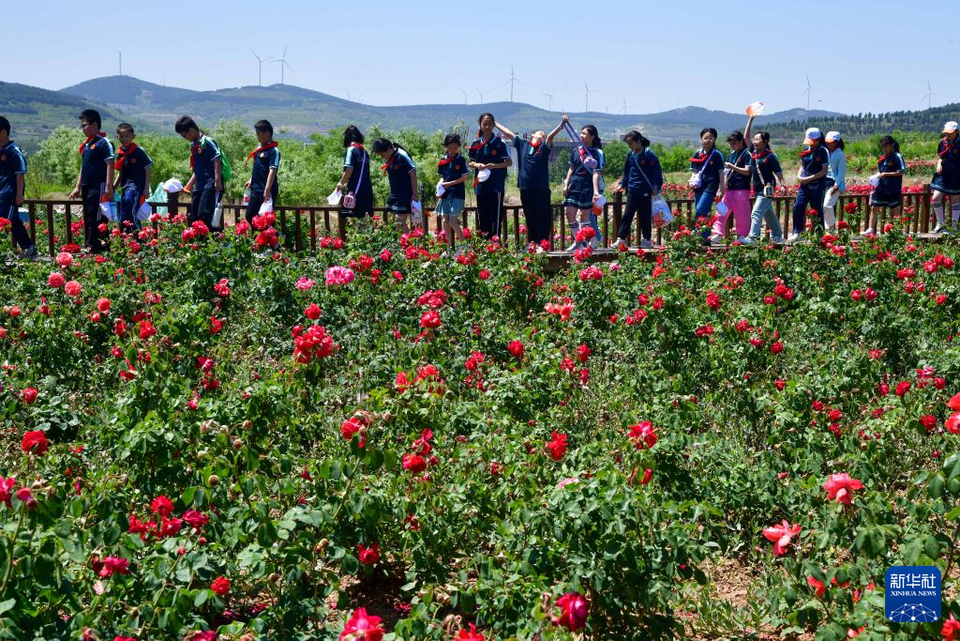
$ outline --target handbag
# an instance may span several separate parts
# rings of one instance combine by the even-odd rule
[[[756,163],[757,167],[757,174],[763,187],[762,192],[762,196],[769,198],[775,196],[775,183],[766,183],[763,176],[759,163]]]
[[[365,168],[365,164],[367,157],[367,153],[363,151],[362,163],[361,165],[360,172],[355,189],[346,194],[343,199],[343,205],[344,209],[351,210],[355,208],[356,204],[356,196],[355,191],[359,190],[360,185],[363,177],[363,172]]]
[[[697,173],[688,180],[688,185],[694,189],[699,189],[702,185],[702,175],[712,158],[714,153],[719,153],[715,148],[708,158],[704,160],[702,167]]]
[[[569,121],[564,121],[563,127],[567,134],[578,148],[582,165],[591,173],[595,172],[599,167],[599,160],[590,153],[579,138]]]

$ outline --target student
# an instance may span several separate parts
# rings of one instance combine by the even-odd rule
[[[21,251],[17,258],[31,260],[37,258],[37,251],[19,215],[19,206],[23,204],[25,190],[24,183],[27,170],[27,164],[24,154],[14,141],[10,139],[11,125],[7,118],[0,116],[0,218],[5,218],[10,221],[14,239]]]
[[[576,147],[572,152],[567,174],[563,183],[563,191],[566,214],[574,240],[573,250],[585,246],[576,240],[579,231],[589,226],[594,230],[595,234],[589,245],[594,248],[600,245],[600,234],[593,212],[594,203],[600,198],[603,190],[603,181],[602,177],[605,163],[601,140],[596,127],[592,124],[583,126],[580,132],[580,141],[586,149],[585,152],[597,160],[598,164],[596,169],[592,171],[584,164],[584,160]]]
[[[846,189],[845,179],[847,168],[847,162],[844,150],[845,145],[838,131],[829,131],[824,138],[824,142],[829,152],[829,162],[826,180],[826,190],[823,211],[825,230],[830,231],[835,230],[836,222],[835,212],[837,200]]]
[[[724,159],[722,155],[716,148],[717,131],[713,128],[705,128],[700,131],[701,148],[690,159],[690,170],[692,174],[688,182],[694,189],[694,202],[696,219],[709,219],[714,202],[720,201],[724,195],[725,184],[723,178]],[[709,244],[710,228],[705,225],[702,234],[705,244]]]
[[[889,207],[891,217],[899,216],[901,204],[901,194],[903,177],[906,171],[906,165],[902,156],[899,152],[899,143],[892,137],[888,135],[880,139],[882,155],[877,162],[877,174],[879,181],[871,196],[871,211],[868,229],[863,232],[865,236],[874,234],[877,229],[877,220],[880,208]]]
[[[373,193],[370,175],[370,158],[364,147],[364,136],[356,126],[350,125],[343,132],[343,146],[346,150],[343,167],[343,174],[336,188],[344,194],[344,202],[340,212],[341,216],[352,218],[373,217]],[[352,207],[345,206],[352,203]],[[347,197],[352,195],[352,199]]]
[[[448,238],[456,242],[465,240],[459,218],[464,209],[465,201],[465,189],[464,184],[469,176],[467,161],[460,153],[462,144],[461,136],[454,134],[449,134],[444,138],[445,155],[438,163],[437,171],[441,179],[440,185],[443,189],[436,207],[436,213],[443,217],[443,228]],[[455,255],[460,256],[462,249],[458,246]]]
[[[652,248],[652,198],[661,192],[663,184],[663,177],[659,159],[650,149],[650,141],[638,131],[632,130],[622,138],[631,150],[625,162],[623,177],[612,186],[612,193],[627,193],[626,209],[619,225],[615,249],[625,249],[629,247],[633,217],[639,212],[639,222],[643,238],[640,247],[644,249]]]
[[[477,202],[477,218],[476,223],[479,233],[490,239],[501,234],[503,199],[507,170],[512,164],[508,149],[501,138],[494,136],[495,120],[491,113],[482,113],[478,120],[479,129],[477,137],[468,149],[469,167],[475,170],[475,191]],[[479,173],[484,170],[489,171],[489,177],[481,181]]]
[[[223,190],[223,166],[220,147],[212,138],[199,130],[198,126],[192,118],[185,115],[178,119],[175,125],[175,131],[191,144],[190,153],[190,162],[192,174],[188,182],[184,187],[184,191],[191,193],[190,222],[201,221],[212,228],[213,215]]]
[[[118,225],[121,232],[139,230],[141,226],[136,213],[150,193],[151,175],[150,167],[153,163],[148,154],[134,142],[136,136],[133,126],[127,123],[120,123],[116,131],[120,145],[117,150],[115,161],[115,169],[117,176],[114,187],[120,187],[121,195]]]
[[[949,197],[951,202],[952,222],[955,227],[960,221],[960,125],[953,120],[945,124],[942,131],[943,139],[939,142],[937,151],[938,159],[934,176],[930,186],[932,193],[931,201],[936,217],[937,225],[933,233],[941,233],[945,230],[944,215],[944,196]]]
[[[102,253],[105,247],[104,239],[106,235],[100,228],[102,214],[100,208],[101,202],[112,202],[114,197],[114,151],[105,133],[101,131],[102,123],[100,114],[96,110],[88,109],[81,112],[79,117],[81,129],[86,139],[79,149],[82,160],[81,169],[75,186],[68,198],[73,199],[80,195],[82,199],[86,249],[95,254]]]
[[[823,228],[823,207],[826,179],[829,167],[829,155],[826,149],[822,144],[823,136],[821,131],[817,128],[808,128],[805,133],[804,143],[806,147],[800,154],[801,163],[798,169],[798,188],[792,212],[792,232],[787,239],[788,243],[796,241],[805,230],[807,208],[812,208],[817,212],[819,219],[819,226]]]
[[[752,245],[761,237],[762,224],[765,220],[771,233],[774,244],[782,244],[784,240],[781,224],[773,208],[773,199],[777,180],[784,184],[784,178],[778,156],[770,148],[770,134],[765,131],[759,131],[752,135],[752,144],[750,148],[753,189],[756,198],[751,215],[751,225],[750,234],[743,244]],[[751,141],[751,133],[754,116],[750,115],[744,133],[744,138]]]
[[[279,187],[277,177],[281,159],[278,143],[273,140],[273,126],[268,120],[259,120],[254,127],[259,146],[248,155],[245,162],[253,161],[252,171],[250,180],[245,183],[244,187],[250,189],[250,198],[245,214],[246,221],[252,224],[253,218],[258,215],[262,204],[270,199],[276,207],[278,197]]]
[[[517,151],[518,163],[518,185],[527,228],[528,243],[535,243],[542,252],[541,243],[550,240],[552,224],[551,196],[549,182],[549,162],[554,139],[568,119],[563,115],[563,120],[548,134],[542,130],[534,131],[529,141],[521,138],[507,127],[499,123],[495,125],[508,140],[512,140]]]
[[[727,214],[717,219],[714,224],[711,242],[723,242],[725,227],[729,216],[733,214],[738,242],[743,243],[750,231],[751,215],[750,189],[751,185],[751,155],[742,132],[736,130],[726,138],[728,143],[732,148],[725,164],[724,174],[726,187],[723,194],[723,202],[728,210]]]
[[[390,191],[386,206],[387,210],[398,216],[401,228],[405,231],[412,231],[411,222],[414,201],[418,190],[418,180],[416,166],[409,154],[398,145],[385,138],[379,138],[373,141],[373,152],[386,161],[381,167],[389,179]]]

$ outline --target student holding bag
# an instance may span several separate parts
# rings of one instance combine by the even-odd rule
[[[356,126],[350,125],[343,132],[343,146],[346,150],[343,166],[343,173],[335,191],[344,193],[340,215],[345,217],[360,218],[372,216],[373,212],[373,197],[372,184],[370,178],[370,164],[369,155],[364,146],[364,136]]]
[[[825,227],[828,232],[836,228],[836,219],[835,210],[839,197],[846,189],[845,179],[847,170],[847,163],[844,151],[844,143],[838,131],[829,131],[825,136],[824,140],[829,153],[829,161],[823,210]]]
[[[247,222],[252,224],[253,218],[259,214],[262,205],[269,201],[276,205],[279,190],[277,175],[281,159],[277,141],[273,141],[273,126],[268,120],[260,120],[254,126],[259,146],[247,156],[246,162],[253,160],[251,178],[244,186],[252,191],[245,215]]]
[[[690,159],[690,169],[692,173],[688,183],[694,190],[695,215],[698,220],[709,218],[714,202],[723,198],[725,187],[722,171],[725,163],[722,155],[716,148],[717,131],[713,128],[703,128],[700,134],[701,148]],[[705,225],[702,234],[705,244],[709,244],[710,227]]]
[[[784,178],[778,156],[770,148],[770,134],[765,131],[756,132],[751,138],[751,132],[754,116],[750,115],[744,134],[745,139],[752,140],[750,166],[752,175],[753,189],[756,199],[751,215],[751,228],[749,236],[742,242],[747,245],[753,245],[760,237],[764,220],[771,232],[773,243],[778,244],[784,243],[782,227],[773,209],[773,201],[777,180],[784,184]]]
[[[661,192],[663,184],[663,177],[659,159],[650,149],[650,140],[637,131],[632,129],[623,138],[631,150],[625,162],[623,177],[611,187],[612,194],[627,192],[626,209],[620,223],[614,248],[620,250],[628,249],[631,229],[634,216],[638,214],[643,239],[640,245],[641,249],[652,248],[652,199]]]

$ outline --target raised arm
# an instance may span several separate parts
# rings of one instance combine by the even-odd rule
[[[547,139],[547,146],[552,147],[555,138],[563,128],[563,123],[566,121],[563,120],[548,134]],[[563,117],[566,118],[566,116]]]
[[[512,140],[516,138],[516,134],[507,127],[498,121],[494,126],[501,131],[507,139]]]
[[[744,137],[745,143],[748,149],[749,149],[752,143],[752,125],[755,117],[754,115],[750,115],[747,120],[744,132]]]

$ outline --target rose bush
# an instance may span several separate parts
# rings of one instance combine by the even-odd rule
[[[702,253],[697,235],[682,233],[656,258],[621,255],[617,265],[574,265],[556,275],[545,272],[546,257],[471,239],[469,251],[452,261],[432,235],[398,235],[381,223],[352,231],[346,243],[322,238],[317,255],[266,254],[255,230],[184,234],[182,221],[162,221],[134,236],[115,236],[108,257],[97,259],[64,247],[55,265],[39,262],[0,274],[7,305],[0,321],[0,417],[6,440],[0,466],[0,638],[385,638],[623,638],[813,632],[820,638],[915,638],[913,629],[882,618],[883,574],[890,564],[938,564],[953,591],[960,520],[959,391],[957,244],[919,244],[897,232],[855,245],[845,229],[815,245]],[[740,563],[756,576],[751,607],[722,606],[710,590],[722,562]],[[944,618],[960,615],[960,605],[944,603]],[[929,624],[919,634],[936,638],[942,626]]]

